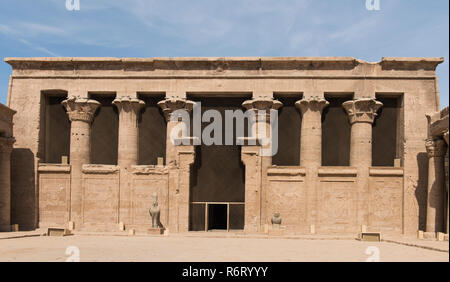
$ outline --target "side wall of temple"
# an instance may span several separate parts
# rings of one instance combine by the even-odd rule
[[[241,145],[241,160],[245,168],[245,200],[244,231],[248,233],[268,232],[274,213],[281,213],[283,234],[327,233],[356,233],[362,230],[401,234],[414,234],[419,230],[425,230],[427,213],[428,158],[424,142],[428,135],[428,125],[425,114],[439,110],[439,94],[435,69],[442,59],[424,58],[384,58],[380,63],[369,63],[351,58],[183,58],[177,59],[47,58],[5,59],[13,67],[8,106],[15,110],[15,135],[17,140],[12,153],[12,221],[24,230],[54,226],[71,226],[76,229],[97,230],[117,230],[122,222],[126,228],[147,229],[152,223],[148,214],[153,194],[157,193],[163,226],[171,232],[189,232],[191,175],[196,156],[195,146],[174,146],[165,136],[178,122],[169,121],[175,109],[192,110],[191,96],[207,97],[251,97],[241,106],[248,110],[283,109],[283,97],[295,97],[290,107],[301,115],[295,126],[302,126],[296,136],[300,139],[291,151],[301,155],[288,161],[288,165],[273,165],[288,159],[286,155],[278,159],[260,155],[261,146]],[[148,116],[159,130],[145,137],[156,153],[147,152],[145,164],[139,160],[143,148],[141,128],[154,128],[139,123],[145,120],[141,111],[150,104],[154,106]],[[107,142],[103,144],[93,140],[103,126],[94,126],[99,119],[116,120],[117,125],[103,132]],[[52,99],[63,105],[52,111],[48,97],[61,97]],[[66,141],[48,146],[48,139],[57,137]],[[46,120],[46,111],[59,117],[52,121]],[[56,132],[48,133],[45,129],[53,121]],[[383,130],[389,138],[390,146],[383,144]],[[92,162],[93,154],[106,163]],[[346,121],[346,125],[338,126],[333,123]],[[49,154],[55,147],[59,153],[55,155]],[[373,153],[384,157],[374,160]],[[107,105],[98,96],[110,100]],[[142,97],[155,98],[152,103]],[[64,122],[64,110],[68,118]]]

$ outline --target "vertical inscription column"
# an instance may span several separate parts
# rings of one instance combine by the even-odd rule
[[[369,183],[369,170],[372,165],[372,127],[378,110],[384,105],[380,102],[371,98],[363,98],[343,103],[343,107],[346,111],[349,117],[349,121],[351,125],[351,132],[350,165],[357,168],[358,172],[357,180],[358,186],[357,198],[358,204],[358,215],[357,222],[359,226],[368,225],[369,215],[368,207]]]
[[[90,127],[94,117],[94,115],[100,104],[99,102],[85,98],[75,97],[71,97],[68,99],[63,101],[62,105],[66,108],[69,119],[71,122],[70,153],[71,176],[70,207],[70,220],[75,223],[75,228],[77,228],[77,224],[81,226],[82,218],[82,164],[90,164]]]
[[[190,194],[190,186],[191,166],[194,162],[195,158],[195,146],[177,146],[177,151],[178,175],[175,189],[169,188],[170,195],[169,203],[172,203],[170,211],[170,229],[178,233],[189,232],[189,216]],[[176,221],[171,220],[176,218]]]
[[[426,232],[444,232],[444,224],[445,218],[444,214],[445,198],[445,178],[444,158],[446,150],[446,145],[444,140],[440,139],[428,139],[426,142],[426,147],[429,160],[428,188],[427,209]]]
[[[245,233],[252,233],[261,232],[261,195],[261,167],[260,146],[242,146],[241,158],[245,168],[245,195],[244,228]]]
[[[167,199],[167,207],[161,207],[166,209],[166,222],[169,230],[174,233],[187,232],[189,227],[189,201],[190,179],[190,169],[195,157],[195,151],[193,146],[180,146],[177,148],[176,144],[171,140],[171,136],[174,131],[177,133],[182,132],[175,127],[186,128],[181,119],[183,114],[188,115],[192,110],[195,103],[185,99],[174,97],[159,102],[158,105],[163,111],[167,122],[166,141],[166,166],[168,166],[169,172]],[[174,134],[175,139],[179,138],[182,139],[188,137]],[[183,133],[189,134],[187,131]]]
[[[11,231],[11,184],[10,180],[11,176],[11,154],[15,140],[13,137],[0,137],[0,232],[7,232]]]
[[[245,146],[242,149],[242,159],[244,163],[246,172],[245,185],[245,218],[244,229],[248,232],[260,232],[263,224],[268,224],[271,216],[267,214],[266,208],[267,204],[270,199],[267,199],[267,190],[269,186],[267,178],[267,170],[272,164],[272,150],[279,145],[272,142],[279,139],[277,135],[275,140],[272,135],[271,114],[271,110],[279,110],[283,105],[280,101],[275,100],[271,97],[260,97],[254,99],[245,101],[242,105],[246,110],[255,112],[251,130],[252,137],[256,138],[259,146],[255,147]],[[259,170],[259,174],[254,172]]]
[[[322,98],[318,97],[308,97],[296,102],[296,106],[300,111],[302,115],[300,159],[300,165],[306,168],[306,178],[305,180],[307,189],[306,193],[307,201],[307,221],[310,226],[316,224],[317,218],[317,201],[316,197],[317,193],[318,179],[317,180],[318,169],[321,165],[322,161],[322,115],[323,109],[329,105],[329,102]]]
[[[118,164],[120,168],[120,179],[119,212],[119,220],[126,224],[130,224],[132,220],[131,217],[131,192],[132,179],[131,174],[131,166],[137,165],[138,161],[138,119],[140,111],[145,104],[146,103],[136,98],[131,98],[129,96],[117,98],[112,103],[117,107],[119,114],[118,161]]]

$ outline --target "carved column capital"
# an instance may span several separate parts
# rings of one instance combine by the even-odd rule
[[[85,98],[78,97],[72,96],[61,103],[66,108],[68,116],[71,121],[82,121],[90,123],[93,121],[94,115],[100,104],[98,101],[93,100]]]
[[[382,103],[374,99],[370,98],[363,98],[361,99],[344,102],[342,106],[346,111],[349,117],[350,124],[359,123],[373,123],[377,115],[377,111],[384,105]]]
[[[136,113],[137,115],[144,105],[145,107],[145,102],[141,100],[136,98],[132,98],[128,96],[124,96],[126,97],[122,97],[116,98],[113,102],[113,103],[117,108],[119,112],[119,113],[123,111],[127,112],[134,111],[135,115]]]
[[[255,110],[255,111],[259,110],[264,111],[268,111],[272,109],[277,110],[283,106],[283,105],[280,101],[276,100],[271,97],[262,97],[258,98],[255,98],[251,100],[248,100],[244,101],[242,105],[245,109],[250,110]]]
[[[242,105],[246,110],[253,111],[256,115],[257,118],[258,116],[258,120],[263,120],[270,121],[270,110],[276,110],[280,109],[283,105],[283,103],[270,97],[261,97],[250,100],[245,100]]]
[[[426,147],[427,153],[429,158],[438,157],[442,157],[445,155],[446,151],[446,144],[444,140],[440,139],[427,139],[426,142]]]
[[[302,114],[302,115],[308,111],[318,112],[322,113],[323,109],[329,105],[329,102],[322,98],[315,96],[313,97],[303,98],[295,103],[296,107],[299,109]]]
[[[10,154],[12,151],[14,142],[16,141],[15,138],[11,137],[0,137],[0,153],[5,154]]]
[[[170,121],[172,113],[177,110],[184,110],[188,112],[191,112],[195,103],[195,102],[182,98],[174,97],[172,98],[168,98],[159,102],[158,101],[158,105],[162,110],[164,114],[167,121]]]

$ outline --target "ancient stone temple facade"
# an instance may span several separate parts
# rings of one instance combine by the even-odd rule
[[[13,144],[15,140],[13,136],[13,116],[16,112],[0,103],[0,232],[8,231],[12,231],[11,216],[11,153],[13,149]]]
[[[436,67],[444,60],[440,58],[384,58],[376,64],[348,57],[302,58],[293,58],[43,58],[8,58],[4,60],[13,67],[10,84],[8,106],[16,110],[15,123],[16,142],[12,154],[12,220],[25,230],[52,226],[83,230],[116,231],[126,229],[145,230],[153,224],[149,212],[153,199],[157,197],[162,227],[173,233],[218,230],[239,231],[247,233],[305,234],[356,233],[368,231],[396,234],[414,234],[419,230],[441,230],[439,223],[428,218],[439,216],[428,210],[429,157],[423,142],[429,137],[426,114],[440,110]],[[256,113],[243,134],[236,133],[232,144],[222,145],[200,142],[209,129],[212,109],[226,117],[228,111],[244,110]],[[250,142],[263,128],[277,133],[278,150],[273,156],[261,153],[266,146],[262,141]],[[188,142],[173,143],[172,131],[180,126],[185,132],[174,139]],[[277,126],[269,122],[274,111],[278,114]],[[192,119],[187,123],[180,112],[182,108]],[[196,120],[201,123],[200,133],[195,131]],[[200,115],[195,110],[201,105]]]

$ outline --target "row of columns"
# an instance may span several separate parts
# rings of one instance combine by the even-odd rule
[[[358,172],[357,182],[359,202],[357,223],[361,226],[368,224],[367,197],[369,186],[369,169],[372,164],[372,125],[377,115],[377,111],[382,107],[383,103],[371,98],[363,98],[346,102],[342,105],[348,115],[351,126],[351,138],[350,165],[357,168]],[[322,164],[322,111],[330,104],[323,97],[311,96],[297,101],[295,105],[300,111],[302,116],[301,135],[300,165],[304,166],[306,171],[306,197],[309,198],[306,218],[311,225],[315,224],[317,217],[317,201],[313,200],[317,192],[316,177],[318,169]],[[258,232],[268,215],[264,214],[265,209],[255,204],[247,205],[247,197],[255,198],[255,192],[260,195],[259,203],[264,204],[263,200],[267,198],[263,189],[264,183],[267,183],[266,175],[261,173],[261,183],[245,183],[251,187],[257,187],[246,192],[246,219],[246,231],[254,231]],[[282,105],[279,101],[265,98],[260,98],[244,102],[243,106],[248,110],[252,109],[265,112],[267,116],[270,110],[278,110]],[[246,150],[244,163],[247,169],[257,164],[257,153],[251,150]],[[261,170],[265,171],[271,164],[272,156],[259,156]],[[253,176],[246,174],[246,182]],[[255,216],[255,212],[259,209],[261,214]],[[270,132],[270,124],[268,128],[265,132]],[[264,119],[269,125],[269,118]],[[257,175],[260,171],[253,171]],[[254,128],[251,133],[255,134]]]
[[[351,143],[350,166],[371,166],[372,136],[372,125],[377,114],[376,113],[383,104],[373,99],[367,98],[357,100],[347,101],[343,105],[349,116],[351,126]],[[321,121],[323,109],[329,104],[324,98],[310,97],[298,101],[296,105],[302,115],[301,150],[301,164],[308,164],[308,166],[321,166],[321,152],[322,136]],[[97,101],[84,98],[71,97],[63,102],[71,122],[71,160],[89,163],[90,159],[89,149],[90,127],[95,112],[100,105]],[[128,167],[137,163],[138,155],[137,145],[138,141],[138,126],[137,121],[139,112],[145,103],[137,98],[124,97],[113,100],[113,104],[119,109],[119,127],[118,162],[120,166]],[[172,130],[180,121],[171,119],[171,113],[177,110],[184,109],[189,112],[193,109],[194,102],[178,98],[170,98],[157,103],[162,109],[167,121],[167,131],[168,163],[175,158],[169,135]],[[256,122],[252,129],[252,134],[256,134],[257,123],[265,122],[269,123],[268,117],[271,109],[276,110],[282,107],[282,103],[272,99],[263,98],[243,102],[243,108],[256,111]],[[266,111],[263,117],[257,116],[262,112]],[[270,132],[268,127],[266,132]]]
[[[99,102],[91,99],[72,96],[61,103],[66,108],[69,119],[71,123],[70,144],[71,183],[70,202],[70,221],[76,226],[82,225],[82,165],[90,163],[90,129],[95,113],[100,106]],[[144,101],[126,96],[115,99],[112,103],[117,107],[119,114],[118,165],[121,173],[120,182],[120,213],[119,217],[121,222],[127,223],[131,222],[131,190],[129,178],[132,166],[138,164],[138,116],[141,108],[146,105]],[[162,109],[167,120],[167,125],[166,164],[170,166],[177,166],[177,149],[174,144],[170,141],[170,132],[180,121],[175,119],[171,119],[173,112],[180,109],[192,110],[193,102],[178,98],[170,98],[162,101],[158,104]]]
[[[342,104],[349,117],[349,121],[351,125],[351,140],[350,165],[356,167],[363,166],[369,168],[372,163],[372,125],[377,115],[377,111],[381,108],[383,104],[375,99],[366,98],[348,101]],[[317,97],[307,97],[296,102],[296,106],[300,111],[302,115],[300,164],[310,167],[317,167],[321,166],[322,148],[322,115],[323,111],[330,103],[324,99]],[[247,110],[261,111],[268,116],[271,110],[277,110],[282,107],[282,103],[276,100],[264,98],[244,102],[243,105]],[[256,119],[259,122],[264,121],[269,123],[268,117],[260,118],[257,114]],[[256,134],[255,126],[253,127],[252,134]],[[270,126],[265,132],[270,132]]]
[[[95,113],[101,104],[97,101],[85,98],[71,97],[62,103],[66,110],[71,122],[70,161],[72,167],[71,180],[71,201],[70,218],[72,222],[81,222],[82,194],[82,164],[90,164],[90,127]],[[349,120],[352,125],[351,158],[351,165],[367,171],[371,163],[371,155],[372,125],[377,111],[383,104],[373,99],[366,98],[346,102],[342,105],[349,115]],[[321,121],[323,109],[329,104],[325,99],[317,97],[308,97],[298,101],[296,105],[302,115],[301,150],[301,164],[309,170],[315,170],[321,166],[321,152],[322,136]],[[113,101],[119,112],[119,129],[118,162],[122,174],[128,174],[132,165],[136,165],[138,161],[138,114],[145,103],[137,98],[121,97]],[[166,147],[166,165],[171,166],[177,166],[178,153],[177,148],[171,141],[170,135],[173,128],[183,121],[177,117],[171,115],[178,110],[192,111],[194,102],[181,98],[174,97],[158,102],[167,120]],[[277,110],[282,107],[282,103],[270,97],[253,99],[243,103],[244,109],[256,111],[256,119],[252,127],[252,136],[258,136],[258,128],[265,128],[266,134],[270,134],[270,110]],[[120,218],[122,222],[129,222],[131,217],[130,194],[129,181],[121,184],[120,203]],[[261,156],[261,167],[263,171],[271,165],[272,156]],[[246,199],[252,198],[258,202],[263,201],[265,191],[256,191],[257,195],[246,195]],[[171,218],[172,209],[177,210],[170,202],[166,215]],[[267,215],[259,214],[257,219],[253,218],[246,222],[252,221],[257,222]],[[184,198],[189,199],[188,191],[184,191]],[[247,216],[253,215],[252,211],[245,212]],[[308,211],[315,211],[315,207],[309,207]],[[266,181],[261,173],[261,182]],[[311,177],[312,173],[307,173],[307,177]],[[120,177],[125,181],[129,177]],[[314,212],[309,217],[315,217]],[[176,190],[175,194],[182,193]]]

